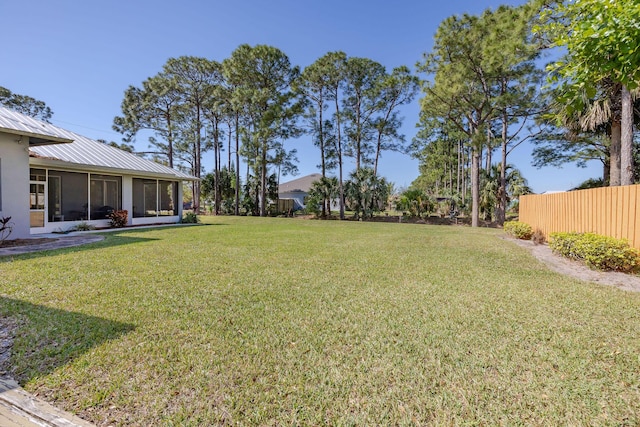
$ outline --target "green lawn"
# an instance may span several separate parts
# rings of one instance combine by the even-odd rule
[[[19,325],[12,358],[14,374],[25,389],[101,425],[462,425],[638,425],[640,421],[640,294],[573,280],[549,271],[516,244],[500,239],[500,230],[401,224],[220,217],[204,219],[209,225],[107,233],[105,241],[83,247],[0,260],[0,315],[17,318]]]

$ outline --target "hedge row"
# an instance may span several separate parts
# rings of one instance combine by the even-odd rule
[[[503,228],[506,233],[516,238],[526,240],[530,240],[533,235],[533,231],[530,225],[521,222],[515,221],[508,221],[504,223]]]
[[[601,270],[610,270],[624,272],[640,272],[640,251],[630,246],[626,240],[613,238],[592,233],[563,233],[558,232],[550,234],[550,239],[549,246],[554,252],[569,258],[583,262],[593,268]]]

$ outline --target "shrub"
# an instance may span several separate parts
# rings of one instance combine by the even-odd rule
[[[186,212],[183,217],[181,221],[182,223],[187,224],[195,224],[200,222],[198,217],[196,213],[194,212]]]
[[[87,231],[94,230],[95,228],[95,226],[91,225],[84,221],[79,223],[78,224],[70,229],[70,231]]]
[[[313,215],[317,218],[321,216],[323,199],[322,195],[317,193],[311,193],[305,200],[305,204],[304,213],[307,214]]]
[[[1,243],[8,238],[11,233],[13,229],[13,222],[11,222],[11,216],[7,217],[0,217],[0,243]]]
[[[640,271],[640,251],[629,246],[626,240],[590,233],[551,233],[549,246],[554,252],[571,259],[577,260],[583,262],[590,267],[601,270],[610,270],[624,272],[636,272]]]
[[[516,221],[509,221],[504,223],[504,227],[503,228],[506,233],[515,237],[519,239],[528,240],[532,239],[533,231],[531,226],[525,223],[520,222]]]
[[[544,244],[546,241],[546,237],[543,231],[538,228],[536,228],[536,229],[533,233],[532,238],[531,238],[535,245],[536,244]]]
[[[121,228],[126,226],[128,222],[128,210],[115,210],[110,213],[106,216],[110,219],[110,223],[112,227],[117,228]]]

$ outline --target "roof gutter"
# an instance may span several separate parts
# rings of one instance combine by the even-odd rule
[[[72,163],[56,159],[33,157],[29,157],[29,164],[32,166],[48,167],[75,171],[92,172],[97,172],[111,174],[117,173],[122,175],[146,177],[161,178],[182,181],[199,181],[202,179],[195,177],[185,177],[176,175],[157,173],[159,172],[141,171],[128,169],[114,168]]]
[[[22,130],[18,130],[7,128],[0,128],[0,132],[32,138],[36,139],[40,142],[32,144],[30,141],[30,146],[39,145],[48,145],[66,143],[70,143],[74,141],[68,138],[56,137],[49,135],[45,135],[26,131]]]

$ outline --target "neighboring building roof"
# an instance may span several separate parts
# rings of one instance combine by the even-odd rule
[[[279,193],[302,192],[308,193],[313,183],[321,179],[322,175],[318,173],[314,173],[285,183],[280,184],[278,191]]]
[[[47,123],[42,122],[22,114],[0,107],[0,131],[29,136],[33,135],[43,139],[55,137],[58,143],[54,145],[30,145],[29,151],[32,158],[38,159],[37,163],[54,165],[59,162],[71,165],[106,171],[129,172],[140,172],[141,174],[175,179],[194,180],[198,178],[144,158]]]

